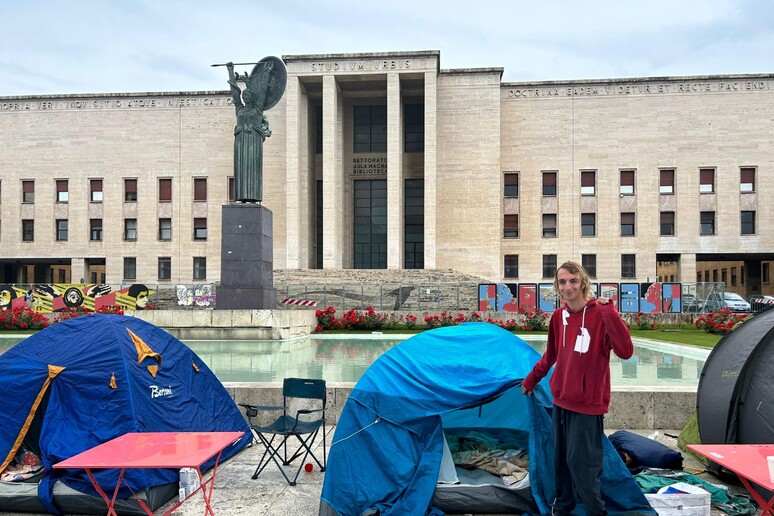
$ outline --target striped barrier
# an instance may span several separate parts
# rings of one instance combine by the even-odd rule
[[[309,300],[305,300],[290,298],[285,298],[280,301],[280,304],[295,306],[314,307],[318,304],[316,301]]]

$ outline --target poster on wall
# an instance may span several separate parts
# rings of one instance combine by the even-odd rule
[[[554,288],[553,283],[539,283],[539,306],[540,310],[550,314],[558,307],[558,295]]]
[[[662,312],[661,283],[640,283],[640,312],[653,314]]]
[[[618,308],[619,300],[619,287],[618,283],[601,283],[600,286],[600,297],[604,297],[610,299],[613,304]]]
[[[0,310],[19,308],[27,308],[40,313],[60,312],[75,309],[80,309],[90,312],[113,306],[126,310],[142,310],[149,306],[149,298],[156,292],[141,284],[134,284],[114,291],[110,285],[102,284],[36,284],[29,290],[13,285],[0,285]],[[31,294],[32,300],[28,303],[25,299],[26,294]]]
[[[518,288],[518,284],[501,284],[503,283],[497,285],[497,312],[518,312],[518,300],[517,296]]]
[[[479,284],[478,289],[479,293],[478,298],[478,311],[495,311],[496,307],[496,284]]]
[[[679,283],[662,283],[662,311],[665,313],[680,313],[682,310],[682,301],[681,297],[682,285]]]
[[[518,292],[519,306],[524,309],[537,309],[537,284],[531,283],[518,284]]]
[[[620,302],[618,308],[620,313],[637,313],[639,310],[639,283],[620,283]]]

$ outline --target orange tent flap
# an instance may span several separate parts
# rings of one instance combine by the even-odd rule
[[[117,388],[117,384],[115,376],[115,373],[113,373],[110,380],[109,385],[109,386],[111,389],[115,389]]]
[[[196,364],[196,363],[192,361],[192,366],[195,372],[199,372],[199,368]]]
[[[141,363],[145,358],[150,357],[156,360],[159,364],[163,361],[161,355],[155,352],[138,336],[129,329],[127,327],[127,332],[129,333],[132,340],[136,348],[138,355],[138,363]]]
[[[158,368],[158,366],[156,365],[151,365],[147,367],[147,368],[151,375],[155,378],[157,374]]]

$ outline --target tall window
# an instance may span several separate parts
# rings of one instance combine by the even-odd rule
[[[193,232],[194,230],[193,239],[196,240],[207,240],[207,218],[194,218],[193,223]]]
[[[172,178],[161,178],[158,180],[159,190],[159,196],[158,198],[159,202],[172,202]]]
[[[424,179],[406,179],[404,189],[404,269],[424,269]]]
[[[635,236],[635,213],[631,212],[625,212],[621,214],[621,236]]]
[[[620,170],[620,188],[619,193],[622,195],[633,195],[635,191],[635,171],[630,169],[625,170]]]
[[[68,219],[57,219],[56,222],[56,241],[68,241]]]
[[[581,195],[591,196],[595,195],[595,187],[596,171],[592,170],[585,171],[581,171]]]
[[[35,191],[35,186],[33,180],[26,180],[22,182],[22,194],[23,192],[22,201],[24,203],[34,203]]]
[[[387,112],[386,105],[362,106],[354,106],[354,153],[379,152],[386,152],[387,148]]]
[[[354,184],[354,269],[383,269],[387,267],[387,180],[356,180]]]
[[[737,268],[735,267],[731,267],[730,272],[730,285],[732,286],[736,286],[737,282]]]
[[[420,152],[424,152],[424,104],[408,104],[404,106],[404,152],[409,153]]]
[[[323,150],[323,113],[321,105],[316,105],[315,110],[315,151],[317,154],[321,154]]]
[[[518,255],[504,255],[504,278],[518,278],[519,274],[519,266]]]
[[[581,264],[587,272],[591,278],[597,278],[597,265],[596,254],[582,254],[581,259]]]
[[[755,219],[756,211],[741,211],[741,235],[751,235],[755,234],[756,228]]]
[[[504,173],[504,196],[507,198],[518,198],[519,194],[519,173]]]
[[[123,279],[128,280],[134,280],[137,278],[136,271],[136,257],[123,257]]]
[[[542,196],[556,196],[557,192],[557,172],[553,171],[548,172],[542,172]]]
[[[124,220],[124,240],[129,241],[136,241],[138,236],[137,231],[137,218],[128,218]]]
[[[554,278],[556,273],[557,265],[557,255],[553,254],[548,255],[543,255],[542,259],[543,263],[542,270],[543,278]]]
[[[756,169],[753,167],[741,167],[740,170],[740,191],[744,193],[753,192],[755,191],[755,175]]]
[[[206,257],[193,257],[193,280],[205,280],[207,276],[206,273]]]
[[[323,184],[322,180],[317,180],[315,187],[316,209],[316,265],[318,269],[323,269]]]
[[[715,235],[715,211],[701,211],[700,214],[700,235]]]
[[[770,264],[767,262],[763,262],[762,265],[762,282],[765,283],[770,283]]]
[[[660,190],[659,190],[661,194],[673,194],[675,190],[674,189],[674,181],[675,169],[661,169],[660,172]]]
[[[700,182],[700,193],[714,193],[715,169],[711,168],[699,168]]]
[[[103,201],[103,184],[102,179],[90,179],[90,201],[93,202],[98,203]]]
[[[57,202],[62,203],[67,203],[69,198],[68,187],[68,180],[56,180],[56,186]]]
[[[103,226],[102,219],[90,219],[90,241],[102,241],[103,237]]]
[[[171,257],[158,257],[158,280],[171,280]]]
[[[138,198],[137,191],[137,178],[128,178],[124,180],[124,202],[137,202]]]
[[[627,279],[632,278],[636,278],[636,254],[621,254],[621,277]]]
[[[543,226],[543,238],[553,238],[557,237],[557,218],[556,214],[543,214],[542,218]]]
[[[30,242],[34,241],[34,220],[30,219],[23,219],[22,222],[22,240],[26,242]]]
[[[504,238],[519,238],[519,218],[518,214],[511,214],[509,215],[504,215]]]
[[[595,227],[596,227],[596,213],[581,213],[581,236],[592,237],[596,235]]]
[[[661,211],[660,214],[660,236],[673,236],[675,233],[674,219],[675,213],[672,211]]]
[[[159,225],[158,236],[159,240],[168,241],[172,239],[172,220],[169,218],[159,218]]]
[[[207,201],[207,178],[194,178],[194,201]]]

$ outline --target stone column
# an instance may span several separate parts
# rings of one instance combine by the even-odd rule
[[[338,85],[333,75],[325,75],[323,79],[323,155],[322,159],[323,177],[323,269],[341,269],[343,262],[342,250],[343,226],[343,172],[341,154],[341,130],[339,126],[339,116],[340,102]]]
[[[436,269],[436,249],[437,179],[436,170],[437,162],[437,130],[436,126],[437,116],[436,112],[437,106],[437,76],[435,71],[424,73],[424,118],[424,209],[424,268],[429,269]]]
[[[680,255],[677,281],[684,283],[691,283],[696,282],[696,255],[692,253],[685,253]]]
[[[387,80],[387,240],[387,269],[402,269],[404,264],[404,181],[403,158],[403,136],[400,79],[399,72],[388,73]]]
[[[302,221],[306,220],[307,214],[307,203],[302,202],[301,193],[300,124],[299,110],[300,98],[300,85],[297,77],[289,75],[285,92],[286,110],[286,153],[285,157],[286,211],[285,219],[286,229],[286,268],[293,269],[302,268],[300,258]]]

